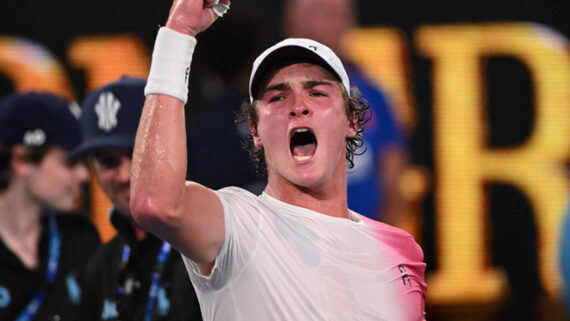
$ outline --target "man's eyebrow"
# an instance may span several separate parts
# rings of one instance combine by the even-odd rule
[[[333,86],[333,83],[329,81],[321,80],[310,80],[303,82],[303,88],[306,89],[312,88],[320,85]],[[261,91],[260,96],[263,96],[266,92],[276,90],[286,90],[291,88],[290,84],[283,82],[284,83],[280,83],[272,85],[267,87]]]
[[[333,83],[329,82],[331,81],[319,80],[310,80],[303,83],[303,87],[306,89],[308,88],[312,88],[320,85],[333,86]]]
[[[290,89],[291,87],[289,84],[285,83],[280,83],[270,86],[267,87],[261,91],[260,96],[263,96],[266,92],[276,90],[283,90]]]

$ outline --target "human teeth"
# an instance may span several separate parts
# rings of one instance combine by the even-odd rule
[[[312,155],[307,155],[309,156],[293,156],[295,160],[300,161],[304,161],[312,158]]]
[[[301,162],[306,161],[312,159],[315,153],[317,144],[316,138],[309,128],[296,128],[293,132],[290,143],[291,153],[295,161]]]

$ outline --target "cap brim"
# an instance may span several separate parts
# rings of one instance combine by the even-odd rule
[[[118,136],[107,136],[109,137],[104,137],[92,139],[84,142],[71,152],[70,155],[75,158],[83,158],[91,156],[93,152],[97,149],[102,148],[134,148],[134,140],[132,137]]]
[[[251,81],[251,98],[256,99],[259,92],[259,86],[261,82],[270,71],[275,67],[288,65],[299,62],[307,62],[316,64],[326,69],[334,75],[340,81],[342,81],[339,76],[322,57],[310,50],[302,46],[288,45],[276,49],[264,58],[260,65],[256,69],[253,79]]]

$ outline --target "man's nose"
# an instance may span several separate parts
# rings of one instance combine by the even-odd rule
[[[311,113],[309,108],[304,100],[301,95],[297,95],[297,96],[294,100],[292,105],[290,115],[291,117],[306,116],[310,114]]]

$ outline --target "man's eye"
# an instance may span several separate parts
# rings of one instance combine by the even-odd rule
[[[325,96],[327,95],[323,92],[319,91],[313,91],[309,94],[312,96],[317,96],[317,97],[321,96]]]
[[[66,159],[66,162],[69,167],[73,167],[80,164],[87,166],[87,160],[83,158],[71,157],[73,158],[70,158]]]
[[[95,161],[99,163],[102,166],[109,169],[114,168],[119,165],[120,161],[120,158],[113,155],[105,155],[103,156],[95,157]]]
[[[284,100],[284,96],[282,95],[274,95],[276,96],[272,96],[269,100],[269,102],[273,102],[282,100],[283,98]]]

